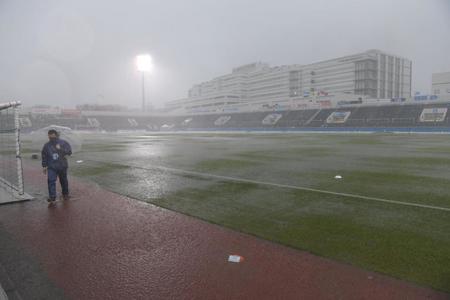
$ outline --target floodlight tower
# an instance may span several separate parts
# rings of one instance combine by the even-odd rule
[[[145,90],[145,73],[148,73],[152,71],[153,66],[152,57],[148,54],[141,54],[136,57],[136,62],[137,70],[141,72],[142,74],[142,111],[145,111],[146,107]]]

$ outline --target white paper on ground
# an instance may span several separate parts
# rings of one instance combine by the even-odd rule
[[[337,175],[336,174],[335,179],[342,179],[342,176],[341,175]]]
[[[243,259],[244,258],[238,255],[229,255],[228,262],[232,262],[237,263],[241,262]]]
[[[83,163],[83,160],[78,160],[75,162],[79,163]]]

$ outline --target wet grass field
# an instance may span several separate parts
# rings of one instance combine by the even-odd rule
[[[285,245],[441,290],[450,292],[450,141],[448,135],[400,134],[385,134],[253,133],[212,133],[146,134],[133,133],[129,134],[91,134],[84,136],[83,149],[71,158],[71,175],[95,182],[109,190]],[[341,175],[343,179],[335,179],[335,175]]]

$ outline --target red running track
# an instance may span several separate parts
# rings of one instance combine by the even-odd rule
[[[47,208],[47,203],[40,200],[0,207],[0,218],[7,231],[15,236],[21,245],[31,251],[57,287],[61,288],[68,297],[74,299],[447,299],[448,295],[402,281],[292,249],[204,222],[200,220],[112,193],[94,185],[71,179],[72,194],[77,198],[67,203],[59,202],[54,208]],[[28,186],[38,186],[42,190],[46,180],[35,170],[27,170]],[[239,264],[226,262],[229,254],[238,254],[245,257],[245,261]]]

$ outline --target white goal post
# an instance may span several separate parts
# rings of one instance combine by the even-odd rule
[[[20,139],[19,107],[22,104],[18,101],[12,101],[14,102],[0,103],[0,181],[3,186],[15,193],[19,195],[24,195],[23,171],[22,166]]]

